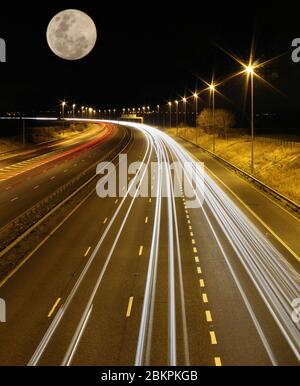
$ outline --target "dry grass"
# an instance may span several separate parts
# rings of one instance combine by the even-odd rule
[[[30,148],[30,146],[48,141],[63,139],[79,134],[86,130],[91,130],[95,128],[95,125],[91,124],[87,124],[83,123],[85,124],[67,125],[63,132],[62,127],[54,126],[49,129],[45,127],[37,127],[31,129],[32,137],[32,143],[25,146]],[[0,138],[0,155],[4,153],[22,149],[23,145],[21,135],[17,137],[5,138]]]
[[[287,147],[283,146],[278,142],[273,142],[267,143],[256,137],[254,149],[255,169],[254,173],[255,177],[296,202],[300,204],[300,146],[292,147]],[[227,160],[238,167],[248,172],[250,171],[250,165],[251,143],[248,137],[241,137],[226,139],[216,138],[216,154]],[[213,140],[212,136],[199,130],[198,141],[199,145],[211,151]],[[182,129],[180,135],[195,142],[195,133],[194,129]]]

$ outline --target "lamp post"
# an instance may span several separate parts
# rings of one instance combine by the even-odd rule
[[[158,117],[157,122],[158,127],[160,124],[160,105],[157,105],[157,119]]]
[[[169,101],[168,103],[169,107],[169,126],[171,130],[172,124],[172,102]]]
[[[73,114],[73,118],[75,118],[75,112],[76,104],[73,104],[72,106]]]
[[[198,94],[196,92],[192,95],[194,96],[195,104],[195,122],[196,138],[196,145],[198,142],[198,137],[197,124],[198,108]]]
[[[62,103],[62,119],[66,118],[65,117],[65,109],[66,103],[64,100]]]
[[[65,111],[66,102],[64,100],[62,103],[62,112],[63,126],[63,137],[64,135],[64,125]]]
[[[187,113],[186,115],[187,111],[187,100],[185,96],[182,100],[183,104],[184,118],[185,131],[186,133],[186,127],[187,119],[186,120],[187,116],[186,118]]]
[[[176,110],[176,134],[178,137],[178,112],[179,114],[178,107],[179,103],[178,100],[175,100]]]
[[[246,66],[245,70],[250,79],[251,100],[251,174],[253,174],[254,170],[254,67],[250,64]]]
[[[213,153],[215,153],[215,119],[215,86],[213,83],[209,85],[209,89],[212,97],[212,121],[213,139]]]

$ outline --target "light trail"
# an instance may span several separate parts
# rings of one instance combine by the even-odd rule
[[[68,296],[64,304],[59,309],[55,317],[43,337],[28,364],[28,366],[36,366],[43,355],[50,341],[61,322],[65,313],[66,313],[90,267],[94,260],[101,246],[109,232],[122,208],[127,197],[129,197],[129,193],[135,182],[137,175],[132,181],[127,191],[120,204],[117,208],[112,218],[106,228],[90,257],[75,284]],[[111,257],[112,253],[118,239],[116,239],[109,255],[106,259],[105,263],[98,278],[98,280],[95,286],[92,294],[84,312],[88,312],[87,310],[92,306],[93,300],[99,287]],[[132,198],[131,203],[125,215],[118,233],[119,237],[129,215],[137,194]],[[149,163],[151,158],[152,148],[148,140],[147,147],[143,161]]]
[[[205,206],[200,206],[217,240],[219,239],[209,219],[211,215],[215,218],[222,231],[232,247],[264,303],[299,362],[300,360],[300,333],[299,326],[293,322],[291,315],[293,311],[292,301],[300,296],[300,275],[285,258],[244,214],[213,180],[209,175],[205,173]],[[195,180],[197,185],[202,177],[194,158],[170,137],[164,133],[153,127],[127,122],[121,123],[149,133],[154,137],[156,142],[163,141],[169,150],[182,165],[184,171],[191,181],[195,181],[192,177],[191,170],[184,168],[187,162],[194,164],[199,178]],[[232,267],[230,260],[219,242],[219,246],[228,265],[243,299],[272,363],[276,365],[276,359],[272,351],[271,347],[242,286]],[[195,190],[196,197],[201,201]]]
[[[264,303],[296,357],[300,362],[300,327],[292,321],[292,301],[300,296],[300,276],[284,257],[221,189],[211,177],[199,168],[194,158],[170,137],[153,127],[129,122],[111,122],[128,126],[144,133],[148,143],[148,147],[143,162],[147,159],[141,183],[150,164],[151,155],[155,153],[158,164],[155,211],[148,267],[135,361],[136,365],[150,364],[157,274],[160,241],[163,188],[165,185],[167,191],[168,235],[168,306],[169,314],[168,331],[169,337],[168,341],[169,365],[177,365],[177,341],[179,333],[176,329],[175,266],[175,253],[177,257],[177,263],[179,274],[179,283],[185,355],[185,360],[189,363],[189,353],[188,336],[186,326],[185,303],[181,263],[181,258],[176,209],[170,164],[170,159],[178,161],[200,205],[198,209],[202,211],[244,302],[253,323],[272,364],[276,366],[277,360],[263,327],[232,264],[233,259],[237,258],[255,287],[259,296]],[[72,300],[122,206],[131,188],[129,188],[93,253],[66,301],[60,308],[29,364],[37,364]],[[120,227],[114,242],[83,315],[88,313],[129,215],[136,196],[135,195]],[[220,229],[236,254],[229,258],[218,235]],[[202,182],[204,176],[205,205],[202,205],[201,193],[203,189]],[[218,229],[212,224],[211,217],[218,223]],[[134,187],[134,178],[130,187]],[[68,352],[72,351],[71,344]],[[178,171],[176,171],[179,182]]]

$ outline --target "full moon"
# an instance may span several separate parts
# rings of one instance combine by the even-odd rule
[[[92,19],[85,13],[81,11],[73,9],[68,9],[61,12],[54,16],[50,22],[47,29],[47,41],[50,48],[58,57],[68,60],[78,60],[88,55],[94,47],[97,39],[97,29]]]

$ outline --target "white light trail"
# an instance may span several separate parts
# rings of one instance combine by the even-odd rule
[[[299,324],[294,323],[291,316],[293,311],[292,304],[293,299],[300,297],[300,275],[284,257],[221,189],[209,175],[205,174],[205,205],[201,207],[208,221],[211,213],[216,220],[257,290],[263,301],[296,357],[300,362],[300,333]],[[167,135],[154,127],[127,122],[120,123],[152,134],[156,142],[163,141],[168,149],[182,164],[183,169],[186,162],[193,162],[198,173],[195,160],[183,148]],[[231,266],[232,273],[254,323],[272,363],[276,364],[276,359],[272,352],[271,343],[267,342],[266,337],[242,286]],[[190,176],[190,170],[184,171]],[[227,256],[227,264],[231,265]],[[223,247],[222,252],[225,258]]]

